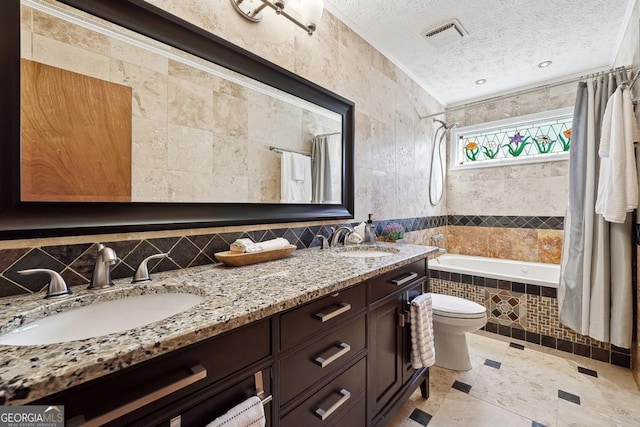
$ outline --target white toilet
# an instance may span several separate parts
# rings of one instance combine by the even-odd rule
[[[475,331],[483,327],[487,322],[486,308],[480,304],[458,297],[432,293],[434,344],[436,356],[435,365],[445,368],[460,371],[467,371],[471,369],[469,354],[466,339],[466,333]]]

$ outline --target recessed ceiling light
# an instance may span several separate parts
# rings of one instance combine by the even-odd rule
[[[551,65],[552,63],[552,61],[543,61],[537,65],[539,69],[540,68],[545,68]]]
[[[479,79],[475,81],[475,84],[478,85],[482,85],[486,83],[488,81],[485,79]]]

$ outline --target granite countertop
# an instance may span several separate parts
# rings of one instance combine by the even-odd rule
[[[353,285],[396,268],[427,257],[436,247],[404,244],[379,244],[380,248],[389,247],[397,248],[399,253],[377,258],[353,258],[336,255],[335,250],[305,249],[296,251],[287,258],[243,267],[228,267],[218,264],[152,274],[153,281],[149,284],[132,285],[129,279],[116,280],[112,288],[99,291],[73,288],[73,297],[60,300],[45,300],[42,293],[0,299],[0,335],[19,326],[46,316],[93,303],[149,293],[184,292],[198,294],[204,298],[203,302],[190,309],[161,321],[120,333],[64,343],[35,346],[0,346],[0,404],[23,404],[113,372],[266,317]]]

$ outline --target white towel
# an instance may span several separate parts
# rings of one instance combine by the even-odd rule
[[[229,410],[228,412],[209,423],[206,427],[264,427],[266,424],[264,409],[261,401],[257,396],[253,396]]]
[[[281,160],[281,202],[286,203],[310,203],[312,194],[311,169],[311,157],[300,154],[288,152],[283,152]]]
[[[431,294],[427,293],[418,296],[411,301],[410,313],[411,327],[411,365],[415,369],[432,366],[435,362],[435,352],[433,334],[433,324],[432,319],[433,315],[432,308],[432,299]]]
[[[245,246],[245,250],[247,253],[265,251],[270,250],[281,249],[289,246],[290,242],[284,238],[278,238],[266,241],[247,245]]]
[[[598,153],[601,159],[595,212],[602,215],[606,221],[616,223],[624,223],[628,212],[632,211],[638,207],[638,174],[635,156],[634,143],[640,140],[640,131],[637,124],[629,91],[620,86],[608,100],[603,119],[600,144]]]

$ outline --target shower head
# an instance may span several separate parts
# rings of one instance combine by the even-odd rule
[[[438,119],[433,119],[434,122],[437,122],[441,124],[442,128],[444,128],[446,132],[454,128],[459,126],[459,123],[455,122],[448,125],[444,122]]]

